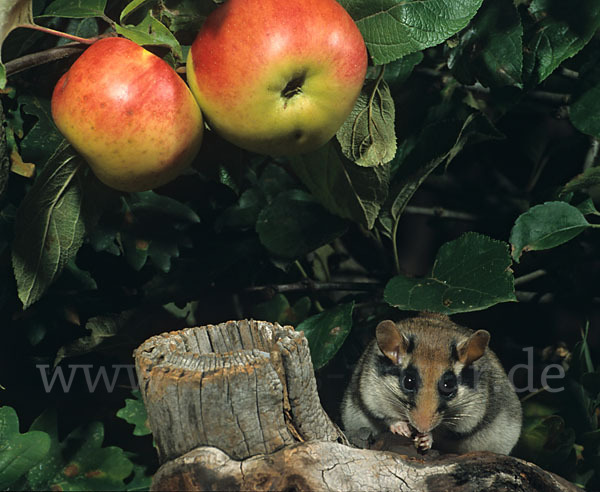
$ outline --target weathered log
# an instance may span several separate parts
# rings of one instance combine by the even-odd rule
[[[172,332],[150,338],[135,351],[136,368],[161,464],[153,479],[152,490],[361,490],[477,491],[484,490],[575,491],[574,486],[534,465],[515,458],[487,453],[435,457],[435,452],[424,456],[407,456],[415,448],[390,445],[384,440],[376,443],[377,450],[358,449],[349,446],[344,435],[330,419],[320,405],[307,340],[292,328],[264,322],[242,320]]]
[[[177,459],[162,466],[153,478],[152,490],[191,490],[264,491],[268,490],[289,491],[367,491],[472,492],[491,491],[556,492],[573,492],[580,490],[568,482],[539,468],[535,465],[515,458],[486,452],[479,452],[462,455],[448,455],[429,461],[408,457],[390,452],[358,449],[331,442],[311,442],[289,446],[268,456],[258,456],[241,461],[232,460],[219,449],[208,447],[198,448]]]

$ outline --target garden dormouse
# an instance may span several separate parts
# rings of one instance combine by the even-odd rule
[[[344,428],[350,440],[361,428],[367,428],[373,436],[387,430],[411,438],[419,451],[426,451],[432,447],[444,452],[461,453],[480,450],[509,454],[519,438],[522,421],[521,406],[515,391],[498,359],[488,347],[490,335],[486,330],[473,331],[455,324],[447,316],[432,314],[423,315],[396,323],[388,320],[380,322],[376,330],[376,338],[368,346],[359,361],[343,399],[341,411]]]

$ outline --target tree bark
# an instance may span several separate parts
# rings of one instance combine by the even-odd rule
[[[161,464],[153,479],[152,490],[360,490],[479,491],[483,490],[574,491],[578,489],[566,481],[531,464],[515,458],[485,452],[436,457],[435,452],[424,456],[407,456],[414,448],[395,446],[402,454],[393,452],[384,439],[375,444],[380,450],[350,448],[345,436],[321,408],[306,338],[291,327],[257,321],[242,320],[166,333],[149,339],[135,350],[136,368]]]
[[[291,328],[264,322],[246,320],[177,331],[150,338],[135,351],[136,369],[148,414],[149,425],[153,432],[161,463],[179,456],[199,446],[217,446],[234,459],[242,459],[261,454],[268,454],[295,443],[311,440],[347,442],[344,435],[330,419],[320,405],[306,337]]]

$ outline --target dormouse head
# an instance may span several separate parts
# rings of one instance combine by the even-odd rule
[[[405,418],[419,432],[424,433],[429,432],[444,420],[452,418],[452,409],[459,407],[462,399],[475,390],[478,378],[478,371],[475,364],[485,353],[490,337],[489,333],[483,329],[473,332],[452,323],[447,317],[429,316],[410,319],[397,324],[390,320],[380,322],[376,330],[376,342],[383,356],[380,366],[383,376],[387,378],[397,378],[397,396],[406,410]]]

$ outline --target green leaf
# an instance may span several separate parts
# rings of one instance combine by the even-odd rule
[[[530,79],[530,85],[534,86],[545,80],[562,62],[578,53],[589,41],[600,26],[600,3],[596,0],[574,0],[567,2],[560,0],[533,0],[529,6],[528,11],[535,21],[526,34],[528,39],[524,53],[524,68]]]
[[[384,293],[384,300],[398,309],[436,312],[446,314],[451,314],[485,309],[496,304],[516,300],[514,290],[514,278],[510,269],[511,261],[507,244],[473,232],[462,235],[459,239],[444,244],[437,253],[431,275],[427,278],[420,279],[397,276],[391,279],[386,286]]]
[[[156,45],[169,47],[175,56],[179,59],[183,59],[182,50],[181,46],[171,31],[159,21],[153,17],[150,10],[144,19],[138,25],[134,26],[129,25],[125,26],[116,25],[115,28],[118,33],[126,37],[139,45]]]
[[[585,92],[581,95],[571,104],[569,114],[572,124],[580,131],[600,139],[600,83]]]
[[[152,6],[158,2],[155,0],[131,0],[123,9],[120,14],[119,21],[121,24],[125,21],[128,16],[137,11],[142,7],[147,5]]]
[[[594,64],[593,68],[585,73],[582,71],[575,90],[573,92],[573,100],[569,107],[569,117],[574,126],[580,131],[600,139],[600,69]]]
[[[135,399],[125,399],[126,403],[124,407],[117,411],[116,416],[135,426],[133,434],[137,436],[142,436],[151,434],[151,430],[146,426],[147,416],[147,412],[139,390],[136,390],[131,392]]]
[[[34,116],[37,120],[25,136],[20,143],[21,153],[26,161],[38,164],[42,164],[49,160],[55,153],[57,148],[64,142],[64,138],[58,131],[54,123],[51,113],[50,101],[45,99],[41,99],[34,96],[24,95],[19,97],[19,100],[22,104],[22,110],[24,114]]]
[[[50,450],[43,461],[28,473],[27,478],[31,489],[38,490],[88,491],[99,490],[125,490],[124,479],[128,477],[133,470],[133,464],[125,455],[122,449],[114,446],[102,447],[104,436],[103,425],[99,422],[92,422],[86,426],[74,430],[63,441],[59,441],[56,420],[56,413],[52,411],[46,411],[33,422],[31,429],[44,430],[51,438]]]
[[[223,228],[242,229],[253,228],[260,212],[266,203],[264,195],[258,188],[250,188],[243,192],[236,203],[224,210],[217,222],[216,227],[220,232]]]
[[[477,80],[487,87],[497,87],[512,85],[521,88],[523,61],[522,47],[523,29],[520,17],[512,0],[495,0],[491,2],[485,2],[469,28],[462,34],[458,46],[452,50],[448,59],[448,65],[458,80],[465,84],[474,84]]]
[[[113,339],[132,317],[122,313],[121,315],[103,316],[98,316],[90,318],[85,325],[85,329],[91,333],[87,336],[81,337],[70,343],[58,349],[54,362],[55,367],[65,358],[79,356],[96,350],[107,341],[112,341],[114,346],[119,344]]]
[[[158,268],[166,272],[170,270],[170,258],[179,256],[179,246],[191,246],[189,239],[183,232],[184,227],[201,222],[199,216],[188,206],[174,199],[156,193],[152,191],[130,194],[130,211],[132,222],[131,229],[122,236],[127,255],[129,246],[134,247],[144,259],[148,256]],[[139,267],[143,266],[143,262]]]
[[[516,456],[535,461],[538,465],[548,469],[563,469],[570,464],[574,465],[575,455],[573,447],[575,436],[573,429],[565,428],[565,421],[559,416],[553,415],[548,417],[530,419],[525,421],[520,439],[514,452]]]
[[[396,152],[396,137],[394,125],[395,115],[394,103],[388,86],[381,76],[374,80],[367,80],[350,115],[339,129],[336,136],[341,146],[342,152],[348,159],[361,166],[371,167],[386,163],[393,159]]]
[[[510,242],[512,246],[512,257],[518,262],[522,252],[543,250],[556,247],[570,240],[591,226],[580,211],[575,207],[564,202],[548,202],[535,206],[517,218],[510,234]]]
[[[61,273],[66,264],[74,257],[82,243],[85,231],[84,221],[81,213],[82,195],[78,177],[81,164],[80,158],[71,155],[68,149],[59,148],[20,204],[17,214],[15,238],[12,251],[12,261],[19,297],[25,309],[37,301]]]
[[[572,179],[566,184],[563,187],[559,192],[559,196],[562,197],[570,193],[579,192],[584,192],[589,193],[590,189],[600,185],[600,167],[593,167],[586,170]]]
[[[19,434],[19,424],[17,415],[14,409],[4,405],[0,410],[0,490],[10,490],[10,485],[24,475],[41,461],[50,449],[50,437],[45,432],[37,431],[30,431],[23,434]]]
[[[577,209],[584,215],[592,214],[595,215],[600,215],[600,213],[596,208],[593,199],[589,197],[577,205]]]
[[[339,305],[311,317],[302,322],[296,327],[296,331],[303,331],[308,341],[314,368],[319,369],[325,365],[337,352],[344,342],[352,327],[352,314],[354,306],[354,300],[351,303]]]
[[[388,84],[392,90],[392,92],[407,80],[412,73],[414,69],[423,59],[423,52],[416,52],[404,56],[401,58],[385,65],[384,79]]]
[[[297,180],[292,177],[289,172],[285,170],[282,166],[269,163],[264,167],[257,184],[267,202],[271,203],[276,196],[283,191],[292,189],[297,187]]]
[[[328,213],[305,192],[297,190],[283,192],[277,196],[273,202],[261,211],[256,224],[256,230],[262,243],[273,253],[283,258],[294,259],[310,252],[342,235],[347,229],[346,222]]]
[[[75,18],[98,17],[103,17],[106,6],[107,0],[55,0],[45,9],[43,17],[58,17]]]
[[[96,251],[105,251],[118,256],[121,252],[120,245],[128,262],[135,270],[140,270],[150,258],[155,266],[166,273],[170,270],[172,258],[179,256],[179,247],[191,247],[191,241],[185,231],[190,225],[198,223],[201,219],[190,207],[174,199],[149,191],[132,193],[125,197],[120,211],[102,218],[97,226],[90,230],[90,243]],[[107,203],[111,203],[111,196],[105,196]]]
[[[370,168],[366,168],[358,166],[347,159],[342,155],[332,142],[317,151],[292,158],[291,165],[295,173],[318,201],[328,210],[332,213],[351,220],[369,229],[372,228],[388,192],[390,167],[386,164]]]
[[[382,0],[378,2],[369,2],[362,0],[344,0],[340,2],[354,19],[362,34],[369,52],[375,65],[381,65],[397,59],[407,54],[437,45],[449,38],[465,27],[481,6],[482,0],[455,0],[451,2],[443,0],[420,1],[416,0]]]
[[[285,295],[279,293],[269,300],[254,306],[253,315],[254,318],[271,322],[277,322],[282,325],[289,325],[296,326],[300,321],[305,319],[309,311],[312,303],[309,297],[301,297],[292,307]]]
[[[0,2],[0,52],[4,41],[11,31],[17,27],[29,24],[33,24],[32,5],[32,0],[12,0]],[[0,58],[0,89],[6,88],[6,69]]]
[[[134,464],[133,473],[133,477],[127,482],[126,489],[128,492],[132,492],[137,491],[145,492],[151,489],[152,479],[152,471],[145,467],[145,466]]]
[[[157,17],[167,25],[172,32],[176,33],[180,31],[187,32],[197,33],[208,15],[219,6],[221,2],[217,1],[179,0],[173,2],[160,2],[155,11],[158,10]]]

